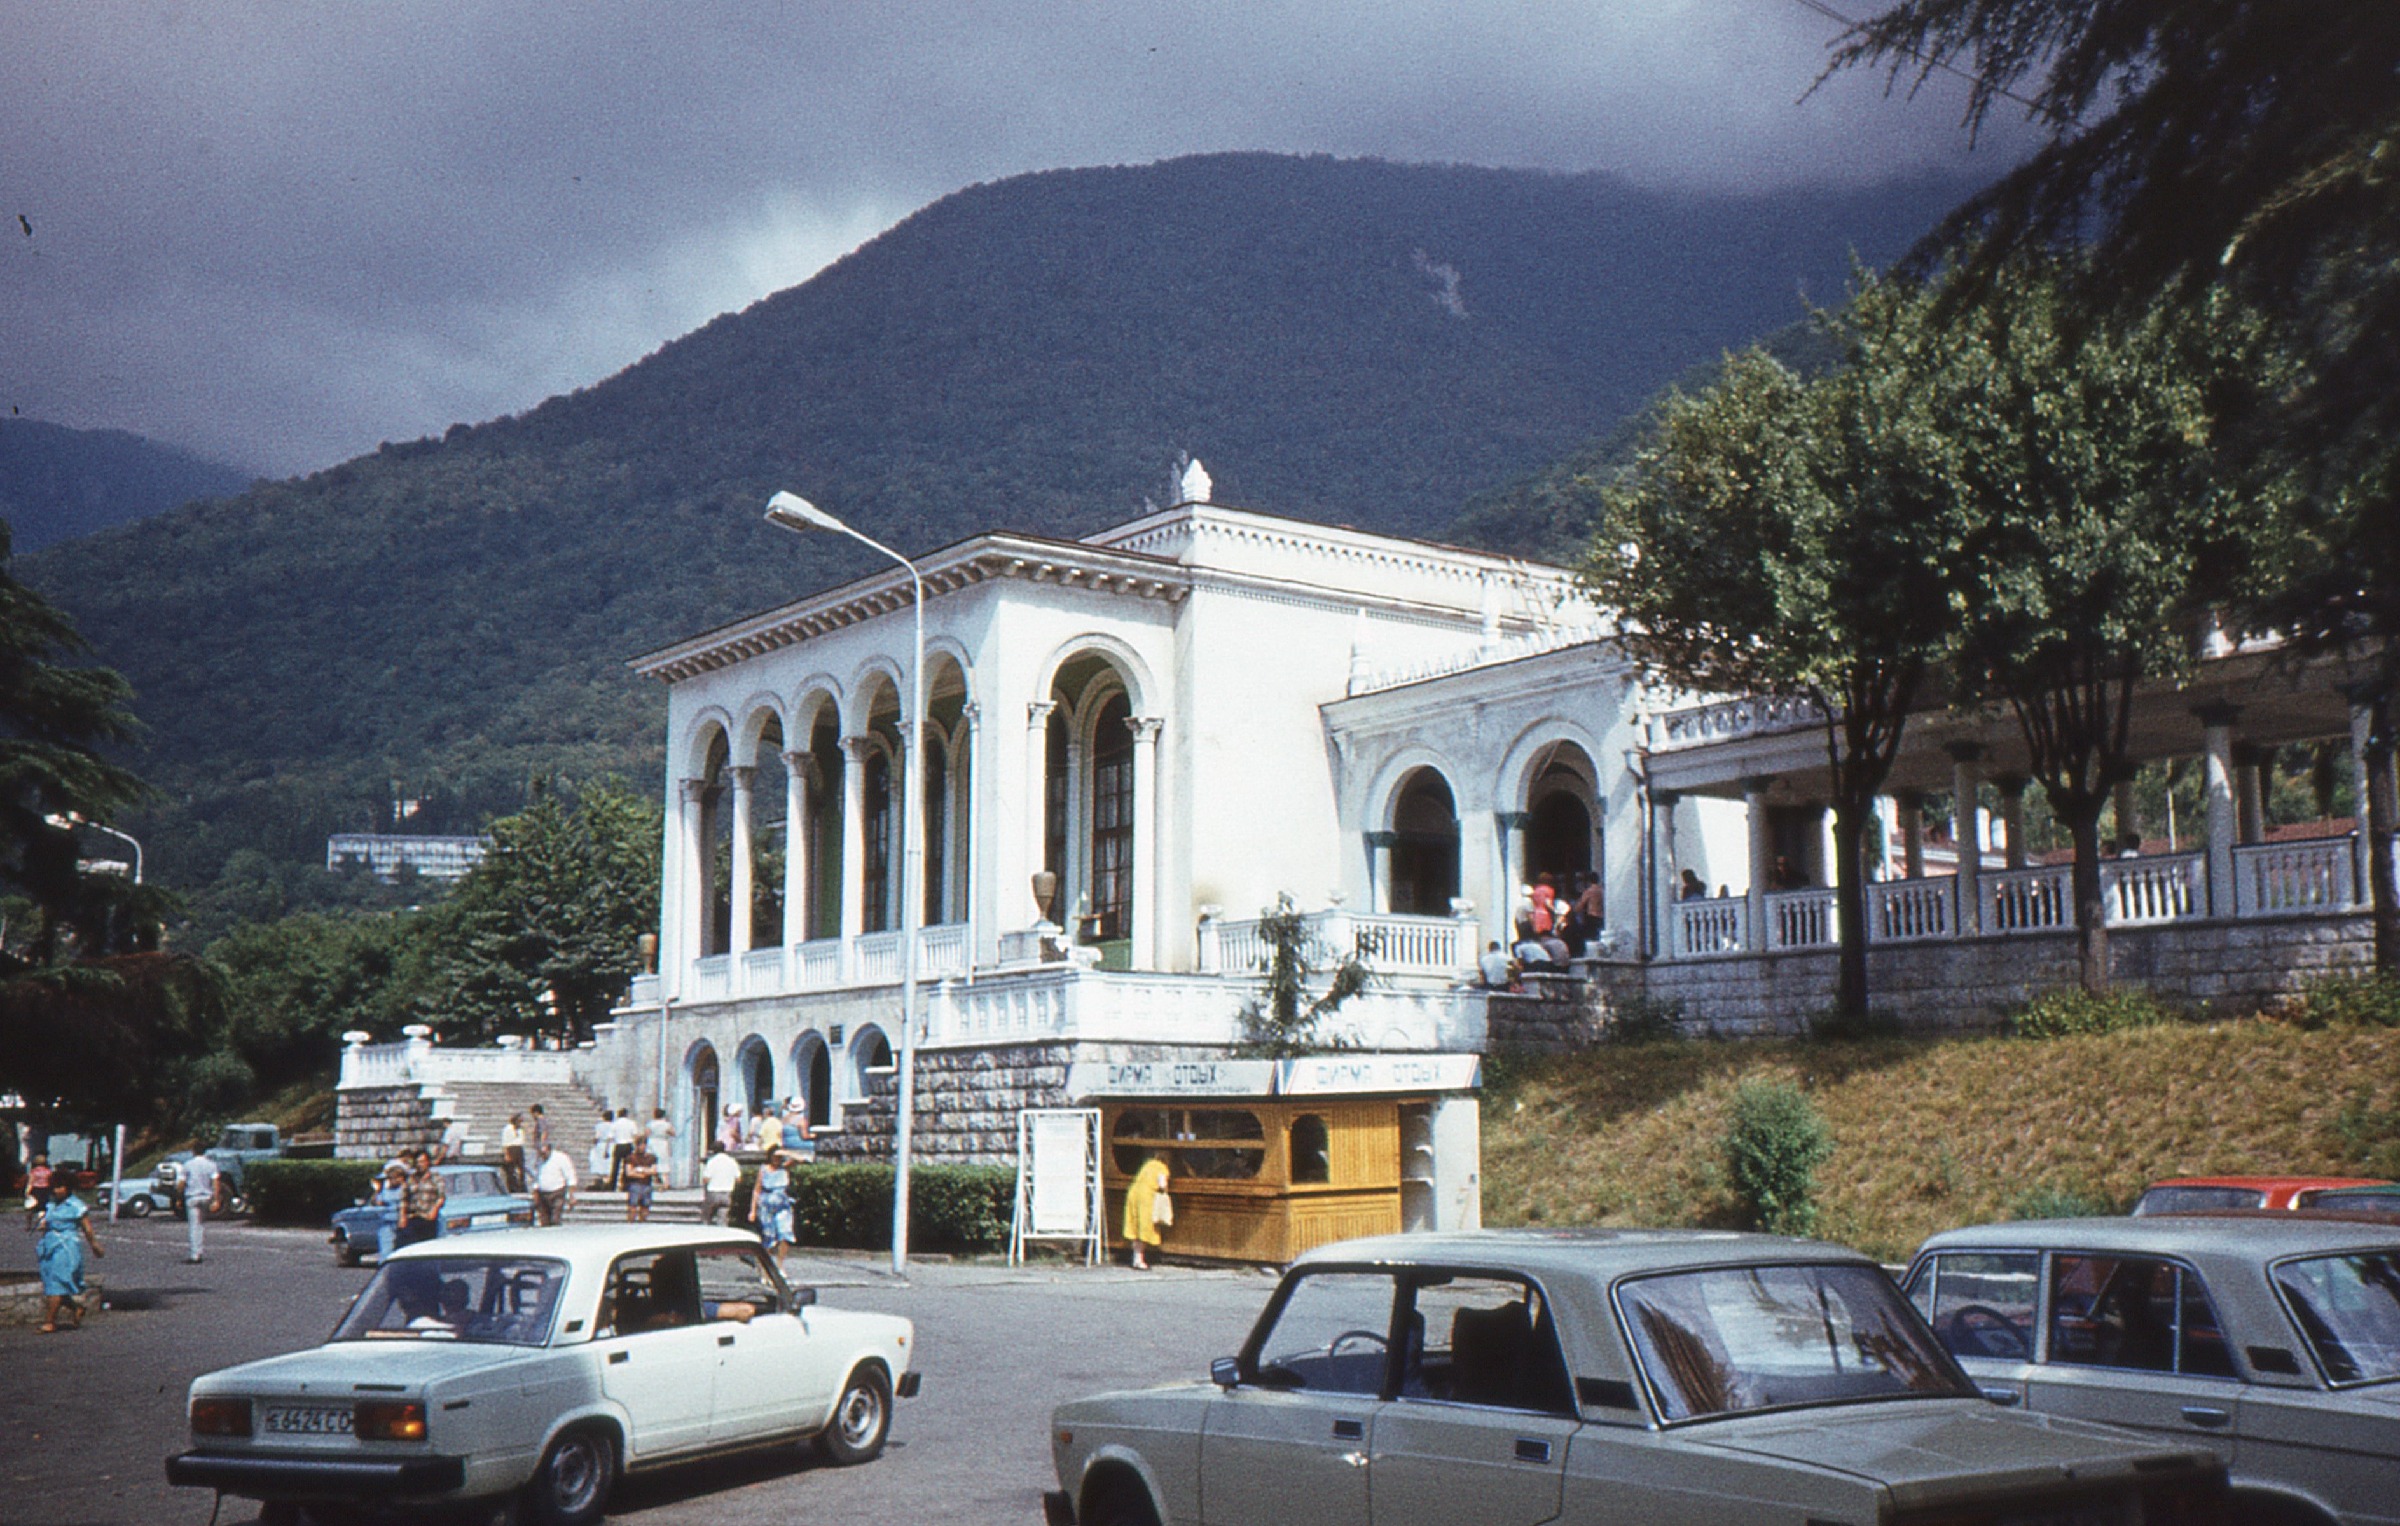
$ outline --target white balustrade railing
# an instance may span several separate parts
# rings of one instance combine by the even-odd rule
[[[2102,864],[2103,911],[2111,926],[2157,925],[2207,915],[2204,856],[2185,854],[2112,860]]]
[[[341,1059],[339,1086],[345,1088],[394,1086],[407,1084],[413,1079],[410,1067],[411,1050],[420,1046],[405,1041],[380,1044],[350,1045],[344,1049]]]
[[[853,943],[851,979],[854,983],[874,985],[899,983],[901,972],[901,936],[896,930],[862,935]]]
[[[1866,887],[1869,940],[1884,943],[1898,943],[1951,938],[1958,932],[1956,878],[1946,876],[1877,882]]]
[[[1999,934],[2054,931],[2074,926],[2071,866],[2060,865],[1988,872],[1982,878],[1982,931]]]
[[[972,954],[967,924],[958,923],[931,926],[921,929],[919,945],[919,972],[925,979],[961,976],[968,972]]]
[[[752,949],[739,957],[739,989],[744,996],[752,996],[781,994],[786,988],[785,955],[781,948]]]
[[[1741,953],[1747,948],[1747,902],[1739,898],[1694,898],[1674,903],[1671,918],[1673,929],[1672,947],[1679,958]]]
[[[734,995],[734,975],[733,962],[730,955],[714,955],[698,959],[692,962],[686,1000],[729,1000]]]
[[[1474,966],[1475,924],[1471,919],[1380,913],[1356,913],[1336,908],[1303,917],[1306,957],[1318,968],[1355,956],[1376,974],[1452,979]],[[1202,925],[1200,966],[1209,973],[1249,974],[1265,968],[1272,951],[1258,919],[1214,920]]]
[[[2236,914],[2245,917],[2347,911],[2363,901],[2356,877],[2358,861],[2355,838],[2343,837],[2237,846],[2233,850]]]
[[[522,1047],[440,1048],[422,1036],[391,1043],[350,1045],[343,1050],[338,1087],[344,1090],[462,1082],[568,1084],[573,1080],[573,1061],[570,1052]]]
[[[1835,892],[1827,889],[1803,889],[1769,894],[1766,898],[1771,949],[1799,949],[1829,947],[1837,942]]]
[[[811,940],[792,946],[796,988],[803,991],[829,989],[840,985],[842,941],[837,938]]]

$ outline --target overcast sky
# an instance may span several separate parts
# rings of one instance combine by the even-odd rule
[[[1031,170],[1244,148],[1613,172],[1647,184],[1723,188],[1864,180],[1968,162],[1956,82],[1932,85],[1914,104],[1885,99],[1880,79],[1847,76],[1803,102],[1837,27],[1796,0],[975,0],[678,0],[78,0],[14,6],[0,63],[1,403],[24,416],[146,433],[261,472],[303,471],[598,380],[714,316],[795,283],[926,202],[967,184]],[[1996,174],[2023,134],[2005,130],[1970,161]]]

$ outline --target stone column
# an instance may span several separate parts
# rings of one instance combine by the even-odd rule
[[[1498,901],[1499,916],[1506,928],[1505,940],[1512,948],[1516,939],[1515,928],[1522,891],[1526,883],[1519,836],[1531,818],[1528,812],[1503,810],[1495,813],[1496,836],[1495,840],[1500,886]]]
[[[814,757],[806,751],[792,750],[780,754],[786,769],[786,829],[783,943],[795,946],[807,940],[809,931],[807,915],[813,858],[809,830],[810,808],[816,782]]]
[[[2371,781],[2367,750],[2373,715],[2370,705],[2354,702],[2349,706],[2354,814],[2353,849],[2354,905],[2372,906],[2370,811],[2369,801]]]
[[[886,884],[888,900],[884,910],[886,929],[898,934],[906,927],[908,898],[915,895],[922,910],[923,883],[910,884],[910,844],[917,847],[916,861],[921,865],[925,821],[916,750],[912,745],[915,728],[903,722],[893,743],[888,786],[894,813],[894,830],[887,844]]]
[[[1676,791],[1660,790],[1652,792],[1653,868],[1651,892],[1654,910],[1652,957],[1677,958],[1684,951],[1677,945],[1674,909],[1681,897],[1675,813],[1681,797]]]
[[[1959,929],[1961,936],[1977,936],[1982,931],[1980,786],[1984,748],[1978,743],[1951,743],[1946,749],[1953,762],[1953,834],[1957,852],[1957,882]]]
[[[1389,881],[1390,852],[1397,840],[1397,833],[1389,830],[1368,830],[1362,834],[1365,848],[1368,889],[1366,900],[1370,912],[1388,913],[1393,910]]]
[[[1894,799],[1902,842],[1903,876],[1912,880],[1924,878],[1923,792],[1914,788],[1895,792]]]
[[[2263,840],[2265,820],[2263,778],[2268,756],[2265,750],[2254,745],[2236,743],[2233,750],[2232,761],[2235,772],[2236,812],[2236,830],[2239,842],[2247,845]]]
[[[946,831],[944,874],[946,885],[945,918],[973,925],[980,856],[975,852],[976,816],[972,808],[974,788],[981,771],[976,764],[980,712],[975,702],[964,703],[950,753],[948,778],[950,794],[945,813]],[[968,940],[970,965],[975,958],[972,935]]]
[[[1042,700],[1028,703],[1025,807],[1027,812],[1026,857],[1027,896],[1031,897],[1030,877],[1044,869],[1047,844],[1048,724],[1057,702]],[[1060,898],[1051,908],[1052,915],[1063,924],[1070,911],[1064,902],[1065,866],[1060,866]],[[1039,908],[1033,921],[1041,920]]]
[[[2005,868],[2012,870],[2025,868],[2027,859],[2025,844],[2024,799],[2028,781],[2026,776],[2018,774],[2002,774],[1994,777],[1993,782],[2000,796],[2000,819],[2004,838]]]
[[[2231,732],[2240,712],[2237,706],[2219,704],[2197,707],[2194,712],[2204,727],[2204,758],[2208,848],[2208,904],[2211,917],[2225,918],[2235,915],[2237,903],[2233,847],[2237,837],[2239,812],[2235,796],[2235,747]]]
[[[691,961],[707,955],[707,922],[713,902],[713,854],[706,838],[708,784],[705,780],[687,779],[680,782],[679,816],[682,859],[681,904],[672,912],[678,928],[677,951],[678,966],[687,967]]]
[[[1766,897],[1773,864],[1773,838],[1767,795],[1773,784],[1772,778],[1759,777],[1744,780],[1744,798],[1747,811],[1749,878],[1747,894],[1747,948],[1753,952],[1764,952],[1769,945],[1766,904]]]
[[[843,736],[839,743],[844,755],[843,782],[843,856],[839,892],[839,935],[842,940],[841,965],[846,978],[850,973],[855,956],[852,945],[863,934],[866,848],[866,767],[873,741],[866,735]]]
[[[756,772],[755,766],[734,766],[725,770],[732,781],[731,872],[729,930],[729,951],[737,956],[750,952],[755,937],[752,912],[755,902],[753,847],[753,794]]]
[[[1133,737],[1133,840],[1129,963],[1136,970],[1157,969],[1157,916],[1163,897],[1157,874],[1161,858],[1156,840],[1159,820],[1157,742],[1162,725],[1161,717],[1136,715],[1126,720]]]

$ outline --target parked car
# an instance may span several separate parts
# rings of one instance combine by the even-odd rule
[[[245,1168],[253,1160],[291,1158],[296,1149],[282,1137],[276,1124],[253,1122],[224,1126],[218,1139],[208,1152],[219,1170],[229,1211],[242,1211],[246,1204]],[[181,1212],[183,1165],[195,1152],[175,1151],[160,1160],[154,1170],[151,1192],[163,1205]],[[299,1146],[301,1152],[318,1153],[326,1146]]]
[[[1053,1412],[1053,1461],[1066,1507],[1083,1526],[1292,1521],[1324,1526],[1641,1522],[1653,1526],[2069,1523],[2120,1526],[2220,1520],[2224,1472],[2205,1446],[2026,1416],[1984,1399],[1874,1262],[1842,1248],[1782,1238],[1692,1231],[1586,1231],[1395,1235],[1326,1246],[1302,1256],[1286,1273],[1239,1353],[1213,1364],[1210,1383],[1101,1395]]]
[[[205,1374],[189,1390],[191,1448],[166,1460],[169,1482],[267,1501],[266,1519],[289,1519],[303,1503],[444,1505],[518,1497],[535,1520],[597,1522],[620,1475],[717,1451],[813,1439],[835,1463],[861,1463],[881,1452],[896,1396],[914,1394],[913,1328],[906,1318],[821,1307],[812,1288],[787,1286],[754,1237],[717,1228],[635,1225],[511,1231],[405,1247],[380,1266],[324,1346]]]
[[[436,1237],[530,1226],[535,1222],[531,1197],[507,1192],[501,1173],[495,1167],[467,1164],[447,1164],[433,1168],[445,1185],[445,1202]],[[336,1261],[343,1266],[358,1266],[365,1257],[377,1254],[383,1227],[397,1223],[397,1210],[363,1201],[332,1215],[330,1239]]]
[[[2149,1185],[2137,1200],[2130,1213],[2137,1217],[2176,1213],[2202,1213],[2233,1209],[2262,1209],[2287,1210],[2317,1206],[2317,1199],[2326,1192],[2392,1184],[2377,1179],[2304,1176],[2220,1176],[2167,1179]]]
[[[2305,1212],[2014,1222],[1951,1231],[1929,1238],[1907,1272],[1905,1288],[1950,1351],[1986,1390],[2035,1412],[2130,1426],[2162,1441],[2207,1445],[2228,1462],[2239,1520],[2275,1523],[2387,1522],[2400,1512],[2400,1228]]]
[[[143,1180],[127,1180],[122,1185],[122,1193],[116,1204],[120,1217],[143,1218],[154,1212],[170,1212],[173,1204],[155,1196],[152,1182]],[[114,1190],[111,1184],[104,1181],[96,1189],[97,1206],[104,1212],[110,1207]]]

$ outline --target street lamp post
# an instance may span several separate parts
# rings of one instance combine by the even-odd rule
[[[143,851],[141,843],[130,834],[103,823],[92,821],[75,811],[50,815],[45,818],[52,826],[81,828],[99,831],[123,841],[133,849],[132,882],[139,885],[143,879]]]
[[[923,858],[920,779],[924,763],[924,591],[916,563],[789,491],[779,491],[769,501],[765,516],[769,523],[797,532],[822,529],[850,537],[903,566],[911,579],[914,620],[909,712],[903,731],[908,751],[901,819],[903,862],[901,924],[901,1034],[897,1058],[898,1079],[891,1264],[894,1275],[906,1275],[914,1104],[914,1052],[917,1022],[917,978],[922,912]]]

